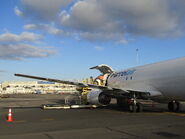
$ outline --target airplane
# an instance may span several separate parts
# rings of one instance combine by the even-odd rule
[[[99,104],[106,105],[110,104],[111,98],[117,98],[117,105],[128,108],[132,112],[141,112],[143,109],[143,107],[139,100],[149,99],[160,102],[167,102],[169,111],[177,112],[181,110],[181,101],[185,101],[185,57],[181,58],[174,59],[152,64],[148,64],[143,66],[140,66],[118,71],[114,71],[110,66],[104,64],[100,65],[90,68],[91,69],[96,69],[100,71],[101,75],[96,78],[95,81],[96,84],[89,84],[77,82],[61,80],[41,77],[22,74],[15,74],[15,76],[19,76],[23,77],[36,79],[43,80],[60,83],[75,85],[82,87],[96,88],[87,94],[87,102],[90,104]]]

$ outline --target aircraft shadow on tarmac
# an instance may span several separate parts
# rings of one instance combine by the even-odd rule
[[[104,110],[108,110],[120,112],[127,112],[132,113],[130,112],[129,111],[129,110],[125,108],[124,110],[123,108],[116,106],[118,105],[112,104],[107,106],[102,106],[95,108],[101,110],[101,109]],[[170,112],[166,109],[167,110],[161,109],[144,109],[143,112],[146,113],[144,112],[151,113],[157,113]],[[42,109],[42,106],[32,107],[24,106],[26,107],[22,106],[18,106],[20,107],[11,107],[13,109],[39,109],[37,108]],[[173,112],[176,113],[185,114],[185,111],[180,111],[182,112]],[[10,107],[3,107],[3,109],[7,109],[7,111]],[[90,108],[86,108],[84,109],[88,109]],[[71,105],[73,105],[72,103]],[[61,110],[60,108],[59,110]]]
[[[111,104],[106,106],[101,106],[96,109],[105,109],[114,111],[125,112],[129,112],[129,109],[127,108],[120,107],[115,104]],[[149,107],[151,108],[145,107],[143,110],[143,112],[168,112],[167,107],[168,106],[163,106],[162,108],[156,107]],[[68,99],[67,104],[65,100],[58,100],[54,102],[57,104],[62,105],[66,104],[73,105],[80,105],[79,100],[69,100]]]
[[[152,113],[158,113],[169,112],[167,108],[168,107],[162,106],[164,107],[159,106],[161,107],[156,106],[158,107],[145,107],[143,108],[143,112]],[[106,109],[114,111],[125,112],[130,112],[128,108],[124,108],[120,107],[115,104],[113,104],[103,107],[98,108],[101,109]],[[185,111],[182,111],[178,112],[173,112],[171,113],[176,113],[185,114]],[[137,113],[139,113],[138,111]]]
[[[158,106],[156,107],[145,107],[143,108],[143,112],[147,112],[148,114],[148,112],[155,113],[168,112],[167,105],[162,104],[159,108]],[[77,99],[70,99],[66,101],[65,99],[59,99],[61,100],[57,100],[51,101],[54,103],[52,104],[59,105],[80,105],[80,101]],[[104,109],[113,111],[124,112],[129,112],[129,110],[127,108],[119,107],[115,104],[109,104],[111,105],[97,107],[96,109]],[[27,109],[40,108],[41,110],[42,106],[43,105],[38,106],[40,105],[36,106],[15,106],[10,108],[15,109]],[[3,109],[8,109],[11,107],[3,107]],[[181,111],[183,112],[176,112],[179,113],[184,113],[185,115],[185,111]]]

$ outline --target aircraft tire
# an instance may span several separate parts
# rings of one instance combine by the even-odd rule
[[[142,112],[143,111],[143,107],[141,103],[138,103],[136,104],[137,108],[137,112]]]
[[[129,106],[129,111],[132,112],[136,112],[137,110],[137,105],[136,105],[133,103],[132,102]]]
[[[175,101],[172,101],[168,103],[168,110],[172,112],[176,112],[180,111],[180,103]]]
[[[180,102],[175,102],[177,107],[175,111],[177,112],[181,111],[181,106]]]

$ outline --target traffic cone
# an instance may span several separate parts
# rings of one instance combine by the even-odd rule
[[[9,109],[8,115],[7,119],[7,122],[13,122],[12,116],[12,112],[10,107]]]

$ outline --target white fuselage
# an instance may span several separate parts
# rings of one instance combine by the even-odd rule
[[[112,73],[107,80],[107,85],[113,88],[119,88],[125,90],[125,89],[130,90],[134,90],[144,92],[149,92],[152,96],[156,96],[161,95],[167,98],[169,98],[185,100],[185,58],[178,58],[180,59],[171,60],[163,62],[132,68],[125,70]]]

